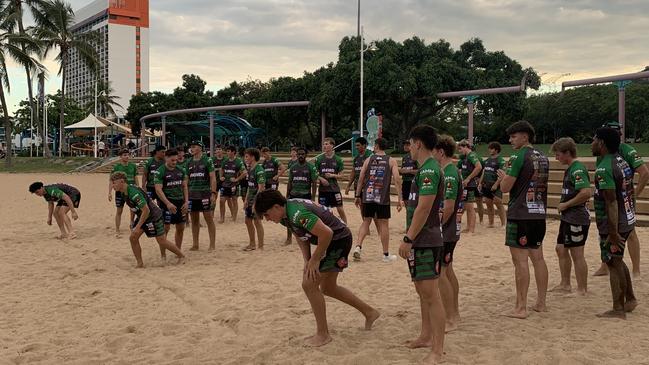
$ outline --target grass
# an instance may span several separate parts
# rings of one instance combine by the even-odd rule
[[[0,160],[0,173],[66,173],[71,171],[78,167],[94,160],[94,158],[84,157],[75,157],[55,158],[49,159],[41,157],[14,157],[12,160],[12,167],[7,168],[4,160]]]

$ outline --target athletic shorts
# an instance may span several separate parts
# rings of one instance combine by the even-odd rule
[[[80,204],[80,198],[81,200],[80,192],[78,195],[70,196],[70,198],[72,201],[74,208],[78,208]],[[64,199],[60,199],[57,203],[57,206],[67,206],[67,204]]]
[[[237,195],[237,189],[236,184],[235,186],[227,187],[221,186],[220,191],[221,198],[222,197],[236,197]]]
[[[289,194],[288,199],[299,199],[312,200],[312,195],[310,194]]]
[[[327,249],[325,256],[321,259],[319,267],[319,272],[341,272],[348,267],[348,258],[352,245],[352,234],[348,235],[348,236],[331,242]]]
[[[239,188],[239,196],[246,198],[245,197],[247,193],[248,189],[247,183],[244,185],[240,185]]]
[[[502,199],[502,191],[499,189],[495,190],[497,191],[492,191],[491,188],[485,186],[485,187],[482,188],[482,196],[487,199],[491,199],[492,200],[496,198]]]
[[[150,238],[162,236],[164,235],[164,224],[162,217],[154,221],[147,222],[142,225],[142,229],[146,235],[146,236]],[[140,217],[136,217],[133,223],[132,228],[138,224]]]
[[[167,206],[163,204],[163,216],[164,224],[178,224],[185,223],[186,219],[185,215],[182,211],[181,207],[184,204],[182,200],[170,200],[171,203],[175,205],[177,209],[176,213],[172,213],[168,210]]]
[[[561,221],[559,231],[557,238],[557,244],[563,245],[567,248],[584,246],[586,243],[590,224],[586,225],[574,225],[564,221]]]
[[[409,257],[407,261],[412,281],[418,281],[435,279],[439,278],[441,272],[442,258],[444,250],[443,246],[438,247],[426,248],[412,248]]]
[[[612,250],[612,246],[608,239],[607,235],[600,235],[600,246],[601,258],[602,262],[607,263],[616,257],[622,258],[624,255],[626,244],[626,242],[632,231],[628,231],[630,232],[619,233],[622,238],[622,241],[620,245],[616,245],[614,251]]]
[[[278,182],[272,182],[270,183],[266,183],[265,186],[265,190],[277,190],[278,188]]]
[[[221,192],[220,191],[222,187],[223,182],[219,179],[221,178],[217,178],[217,186],[216,188],[217,192]]]
[[[455,249],[457,244],[457,241],[453,242],[444,242],[444,256],[442,261],[442,265],[445,266],[453,262],[454,252]]]
[[[391,209],[390,205],[382,205],[374,203],[363,203],[361,206],[361,213],[363,218],[387,219],[391,219]]]
[[[514,220],[508,219],[506,227],[506,240],[505,245],[511,247],[522,249],[536,249],[541,247],[546,231],[546,220]]]
[[[254,219],[258,218],[257,217],[255,213],[252,205],[250,206],[246,206],[244,209],[245,218]]]
[[[122,193],[118,191],[115,191],[115,197],[114,195],[115,202],[115,206],[118,208],[123,208],[125,204],[125,201]]]
[[[338,207],[343,206],[343,201],[341,192],[319,192],[319,204],[328,207]]]
[[[463,197],[465,202],[471,203],[476,201],[477,192],[477,188],[475,187],[465,187],[463,193]]]
[[[211,202],[209,198],[205,198],[207,199],[190,199],[189,202],[188,210],[191,212],[212,211],[213,209]]]
[[[411,189],[412,181],[403,181],[402,183],[401,196],[403,201],[406,202],[409,200],[410,190]]]
[[[155,192],[155,187],[147,187],[147,194],[149,197],[151,199],[157,202],[158,201],[158,197],[156,191]]]

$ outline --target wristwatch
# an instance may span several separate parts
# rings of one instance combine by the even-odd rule
[[[410,244],[411,244],[415,243],[406,235],[404,235],[403,240],[403,242]]]

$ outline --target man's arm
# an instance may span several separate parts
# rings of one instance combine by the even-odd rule
[[[355,179],[355,168],[352,168],[349,174],[348,179],[348,183],[345,191],[346,196],[348,194],[353,183]]]
[[[482,170],[482,165],[480,161],[478,160],[475,165],[474,169],[472,171],[463,182],[465,186],[467,185],[469,181],[478,176]]]
[[[608,234],[608,238],[609,242],[615,245],[619,245],[621,242],[621,238],[618,231],[618,212],[617,199],[616,195],[615,190],[611,189],[601,190],[605,201],[605,207],[607,214]]]
[[[138,222],[133,229],[135,231],[141,230],[143,225],[146,221],[147,220],[150,213],[150,211],[148,207],[149,206],[145,204],[144,206],[140,207],[140,209],[141,213],[139,217]]]
[[[649,169],[647,166],[647,164],[643,164],[643,165],[637,168],[636,171],[639,175],[638,184],[637,186],[636,197],[639,197],[641,193],[642,193],[646,186],[649,181]]]
[[[171,209],[172,204],[167,198],[163,190],[162,185],[161,183],[156,183],[155,186],[155,190],[158,197],[164,204],[167,208]]]
[[[54,208],[54,203],[50,201],[48,201],[48,217],[47,221],[48,225],[51,225],[52,221],[52,217]]]
[[[591,198],[592,194],[592,188],[584,188],[579,190],[577,195],[571,199],[563,203],[560,203],[558,207],[559,212],[564,211],[571,207],[580,205],[587,202]]]
[[[283,163],[279,162],[278,170],[279,169],[278,175],[275,176],[274,179],[276,181],[280,180],[279,179],[279,177],[283,176],[287,169],[286,168]]]
[[[402,188],[402,184],[401,179],[399,173],[399,168],[396,159],[391,159],[392,180],[397,190],[397,194],[398,200],[397,210],[400,211],[402,207],[403,203],[401,194]]]
[[[185,175],[182,186],[183,188],[183,202],[182,210],[187,213],[189,203],[189,199],[188,182],[188,175]]]
[[[431,210],[436,197],[436,195],[420,195],[412,219],[411,224],[408,230],[407,235],[409,238],[414,240],[419,234],[423,228],[427,220]]]
[[[455,201],[457,200],[452,199],[451,199],[444,200],[443,214],[442,217],[442,224],[446,224],[453,215],[454,213]]]

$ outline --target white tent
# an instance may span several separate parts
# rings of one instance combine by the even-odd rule
[[[102,122],[92,114],[89,114],[86,118],[81,121],[71,125],[64,127],[64,129],[92,129],[96,128],[101,130],[107,128],[106,124]]]

